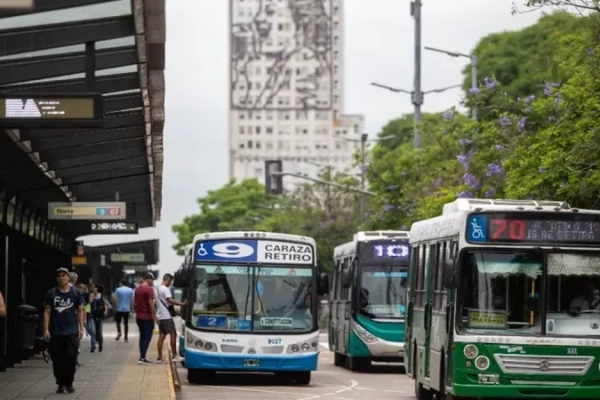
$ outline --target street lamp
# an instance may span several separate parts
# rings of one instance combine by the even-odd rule
[[[412,103],[414,106],[414,114],[413,119],[414,123],[413,127],[414,135],[413,144],[416,149],[421,148],[421,140],[419,130],[419,125],[421,121],[421,106],[423,102],[425,94],[436,93],[441,93],[448,90],[462,87],[462,85],[454,85],[446,87],[433,89],[426,91],[421,91],[418,96],[412,91],[372,82],[372,86],[388,90],[395,93],[399,93],[410,94],[412,99]]]
[[[336,134],[335,138],[351,142],[360,142],[361,144],[360,157],[361,161],[360,182],[360,213],[361,217],[364,216],[365,208],[365,188],[366,170],[365,165],[366,151],[366,143],[369,142],[384,141],[396,138],[395,134],[381,137],[374,139],[368,140],[368,133],[363,133],[360,139],[350,138],[340,136]]]
[[[457,58],[462,57],[470,59],[471,63],[472,75],[472,88],[478,88],[478,60],[476,54],[467,54],[429,47],[424,47],[425,50],[427,50],[440,53],[445,54],[449,56]],[[477,118],[477,109],[474,107],[472,110],[472,117],[475,121]]]

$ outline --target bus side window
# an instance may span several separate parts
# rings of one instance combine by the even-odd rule
[[[415,289],[416,298],[415,307],[421,308],[424,307],[425,301],[425,295],[424,291],[425,281],[425,251],[426,245],[421,245],[419,248],[417,264],[417,274],[416,291]]]
[[[336,293],[338,277],[339,277],[338,268],[338,262],[339,261],[335,260],[333,268],[332,286],[332,290],[330,292],[329,296],[331,301],[337,300],[336,299],[337,293]]]
[[[440,242],[436,244],[434,266],[433,270],[434,278],[434,303],[433,308],[437,311],[441,310],[443,283],[443,259],[444,249],[443,244]]]
[[[343,263],[341,260],[337,260],[336,265],[336,273],[335,275],[337,276],[335,290],[335,300],[339,301],[341,298],[341,280],[342,282],[341,276],[342,278]]]

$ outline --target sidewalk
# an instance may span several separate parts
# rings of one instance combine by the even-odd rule
[[[56,386],[52,371],[51,361],[47,365],[40,355],[0,374],[0,400],[22,399],[35,400],[63,398],[93,400],[175,400],[175,396],[169,364],[149,365],[141,365],[137,363],[139,356],[137,326],[130,324],[129,343],[124,343],[123,339],[116,341],[116,328],[113,322],[107,320],[104,326],[104,348],[102,353],[90,353],[90,338],[83,338],[79,360],[84,365],[77,370],[74,385],[76,390],[74,394],[56,394]],[[157,359],[156,340],[158,336],[154,335],[147,357],[153,361]]]

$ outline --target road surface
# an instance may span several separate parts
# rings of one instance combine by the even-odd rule
[[[321,351],[318,371],[313,372],[311,384],[307,386],[296,386],[292,383],[275,379],[272,374],[218,374],[217,381],[210,385],[190,385],[187,381],[187,371],[183,368],[178,369],[182,387],[178,397],[182,400],[214,399],[225,400],[231,399],[300,400],[317,400],[321,399],[342,400],[363,400],[367,398],[382,400],[388,399],[401,400],[414,400],[414,386],[413,381],[406,377],[399,366],[390,364],[374,364],[369,371],[357,373],[333,365],[333,355],[328,348],[326,335],[321,335],[320,339]]]

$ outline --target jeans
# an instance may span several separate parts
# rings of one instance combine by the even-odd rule
[[[153,336],[154,326],[155,325],[154,320],[145,320],[135,319],[139,329],[139,341],[140,359],[146,359],[146,354]]]
[[[95,344],[97,344],[100,350],[102,350],[103,344],[103,319],[95,317],[92,318],[95,330]],[[92,345],[92,349],[94,349],[96,345]]]
[[[60,386],[69,386],[73,384],[76,368],[76,363],[78,352],[79,340],[78,335],[70,335],[66,336],[51,336],[48,349],[52,359],[53,367],[53,372],[56,380],[56,384]]]
[[[117,311],[115,316],[115,320],[116,322],[118,335],[122,334],[121,333],[121,321],[123,321],[124,329],[124,338],[127,339],[128,337],[128,325],[130,312],[121,312]]]
[[[85,327],[91,340],[91,349],[95,349],[96,345],[96,330],[95,323],[93,318],[89,313],[87,316],[86,323],[86,327]]]

